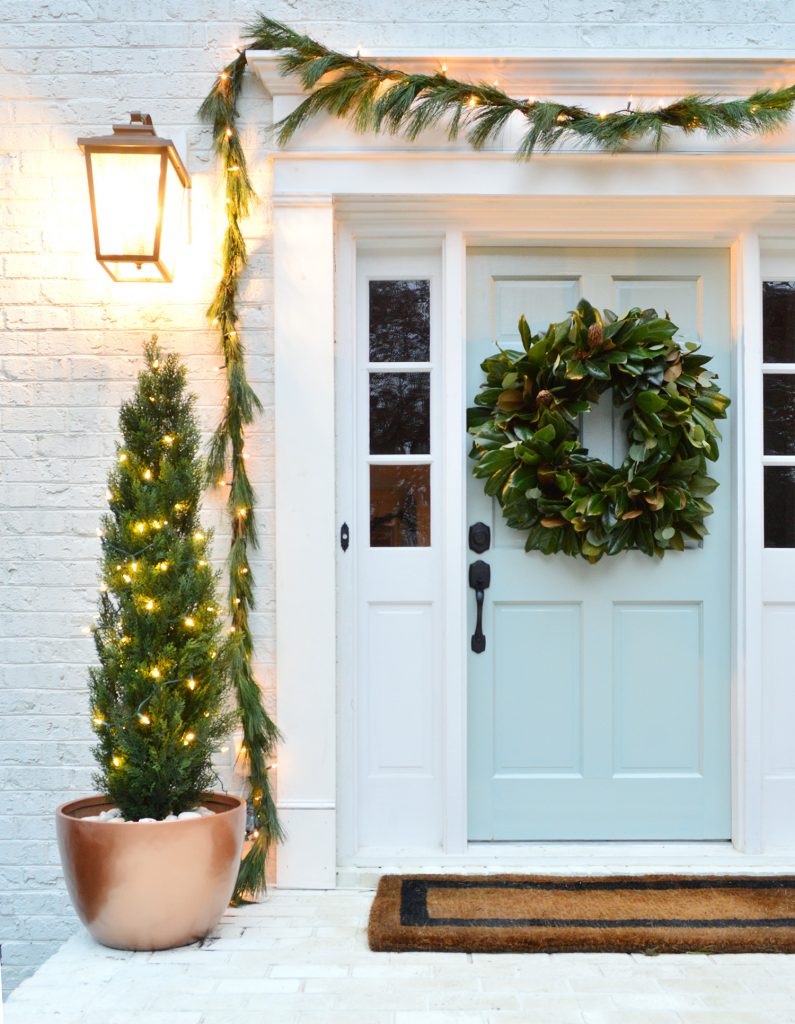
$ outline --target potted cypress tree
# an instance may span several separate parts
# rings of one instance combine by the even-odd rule
[[[57,809],[57,834],[68,891],[81,919],[98,942],[118,948],[157,950],[202,939],[219,920],[234,890],[244,836],[246,808],[243,799],[210,791],[213,783],[212,753],[230,729],[222,616],[216,593],[218,580],[206,557],[211,534],[202,528],[199,517],[204,474],[192,396],[186,392],[186,370],[174,354],[162,355],[155,336],[145,347],[146,364],[133,397],[122,405],[116,462],[108,477],[108,510],[101,525],[102,558],[99,609],[94,635],[99,664],[90,670],[91,719],[96,738],[97,784],[102,794],[70,802]]]

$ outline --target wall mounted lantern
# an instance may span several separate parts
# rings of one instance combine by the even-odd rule
[[[78,144],[85,154],[96,258],[114,281],[160,282],[172,280],[187,190],[191,187],[190,178],[172,141],[157,136],[150,115],[132,112],[129,125],[113,125],[113,135],[77,139]]]

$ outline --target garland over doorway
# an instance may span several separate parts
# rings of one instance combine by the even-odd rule
[[[252,666],[253,644],[248,614],[253,604],[253,581],[248,556],[249,546],[256,546],[255,497],[245,466],[245,431],[261,408],[246,376],[243,344],[238,333],[237,293],[248,255],[240,226],[255,198],[238,132],[238,103],[245,76],[248,50],[280,50],[280,73],[298,78],[308,95],[291,114],[272,127],[279,145],[285,145],[302,125],[323,112],[348,121],[359,132],[387,132],[414,140],[423,130],[442,124],[451,140],[463,135],[476,150],[495,140],[513,117],[527,125],[516,153],[522,160],[565,141],[614,153],[634,141],[650,139],[659,150],[669,129],[715,137],[764,134],[784,126],[795,107],[795,86],[758,90],[746,98],[722,100],[693,94],[648,110],[629,103],[619,110],[595,112],[553,100],[511,97],[495,83],[460,81],[448,75],[443,62],[434,74],[415,74],[384,67],[359,55],[342,54],[269,18],[261,15],[245,32],[249,45],[219,73],[198,114],[212,128],[214,147],[223,165],[227,216],[227,225],[222,249],[222,276],[207,314],[218,333],[225,366],[227,386],[223,415],[213,439],[209,461],[212,484],[230,471],[228,511],[233,529],[229,559],[229,605],[235,642],[232,674],[250,767],[251,792],[254,815],[253,845],[243,862],[236,895],[263,890],[268,849],[281,835],[267,768],[279,734],[265,708]]]

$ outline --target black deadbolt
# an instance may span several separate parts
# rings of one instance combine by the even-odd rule
[[[490,546],[491,535],[489,526],[481,521],[472,525],[469,530],[469,546],[470,550],[476,553],[482,553],[488,550]]]

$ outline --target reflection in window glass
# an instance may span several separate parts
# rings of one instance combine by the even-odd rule
[[[795,281],[766,281],[763,285],[763,359],[765,363],[795,363]]]
[[[795,455],[795,374],[765,374],[764,381],[764,452],[767,455]]]
[[[765,548],[795,548],[795,467],[767,466],[764,469],[764,526]]]
[[[430,545],[430,465],[370,465],[370,547],[426,547]]]
[[[375,454],[427,454],[430,450],[430,375],[426,373],[372,373],[370,377],[370,453]]]
[[[371,362],[428,362],[430,357],[430,282],[426,280],[374,280],[369,282],[369,358]]]

